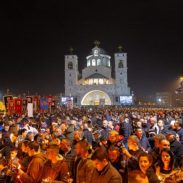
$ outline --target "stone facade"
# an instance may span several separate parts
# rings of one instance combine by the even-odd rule
[[[112,78],[111,73],[112,69],[111,64],[111,60],[110,62],[111,57],[105,53],[105,51],[97,46],[95,46],[92,50],[91,54],[86,57],[86,61],[87,65],[82,71],[81,77],[82,78],[78,79],[79,72],[78,71],[78,59],[77,55],[65,55],[65,96],[70,96],[74,97],[74,103],[77,105],[121,105],[119,100],[120,96],[130,96],[130,88],[128,87],[127,74],[127,53],[120,52],[114,54],[115,68],[115,78]]]

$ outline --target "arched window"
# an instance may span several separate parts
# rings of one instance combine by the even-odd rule
[[[103,56],[102,63],[101,65],[106,66],[106,58],[104,57]]]
[[[110,60],[108,60],[107,65],[109,68],[110,66]]]
[[[118,64],[118,68],[123,68],[123,63],[121,59]]]
[[[91,65],[90,60],[87,60],[87,66],[90,66]]]
[[[74,63],[70,62],[68,64],[68,69],[73,69],[73,64]]]
[[[97,66],[101,65],[101,59],[97,59]]]
[[[92,66],[96,66],[96,60],[94,59],[92,59]]]

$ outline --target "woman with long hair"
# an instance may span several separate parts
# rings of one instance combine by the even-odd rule
[[[147,183],[159,183],[159,181],[152,167],[153,159],[151,155],[144,152],[140,154],[138,158],[138,163],[139,167],[138,170],[133,171],[129,173],[128,179],[129,183],[138,183],[142,182]]]
[[[180,177],[176,175],[179,175],[180,171],[180,170],[174,168],[174,156],[172,152],[168,149],[164,149],[161,151],[160,160],[160,161],[156,167],[156,175],[157,175],[159,180],[163,183],[167,182],[171,177],[172,181],[172,182],[177,180]]]
[[[153,159],[153,157],[151,155],[144,152],[141,154],[140,155],[138,159],[139,168],[142,173],[147,176],[149,183],[157,183],[159,182],[157,177],[152,167]]]

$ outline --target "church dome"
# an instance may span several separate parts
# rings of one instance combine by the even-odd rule
[[[93,66],[97,67],[95,66],[102,66],[109,67],[111,66],[110,62],[110,58],[112,58],[108,55],[107,55],[105,50],[101,48],[100,48],[97,46],[95,46],[92,50],[90,55],[89,55],[86,57],[87,61],[87,67]]]

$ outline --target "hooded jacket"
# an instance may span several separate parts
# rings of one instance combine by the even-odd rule
[[[37,154],[33,156],[31,161],[28,166],[27,172],[22,174],[20,178],[21,179],[23,183],[38,183],[40,180],[43,169],[44,164],[46,160],[46,158],[44,154],[40,153],[38,154]]]

